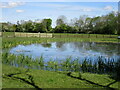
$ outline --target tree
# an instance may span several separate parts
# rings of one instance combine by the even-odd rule
[[[120,34],[120,27],[119,29],[120,23],[120,13],[110,12],[112,13],[106,14],[108,15],[93,17],[94,18],[90,17],[89,17],[86,15],[81,16],[78,18],[74,18],[70,20],[72,21],[68,22],[66,17],[63,15],[59,16],[56,21],[56,26],[53,30],[51,25],[52,23],[52,19],[46,19],[40,20],[38,19],[34,21],[36,22],[30,21],[32,20],[27,21],[21,20],[22,21],[17,21],[16,27],[14,26],[16,25],[8,22],[6,23],[2,23],[2,31],[13,32],[15,27],[17,29],[14,31],[21,32],[43,32],[43,33],[47,32],[64,33],[85,33],[92,34],[90,33],[99,34]]]
[[[51,23],[52,25],[52,20],[50,19],[43,19],[43,22],[42,20],[43,27],[46,32],[50,32],[52,30]]]
[[[64,24],[64,21],[61,19],[57,19],[56,22],[57,26],[60,25]]]
[[[20,23],[21,22],[17,21],[17,25],[16,32],[22,32],[22,28]]]
[[[120,35],[120,12],[118,13],[117,22],[117,34]]]
[[[15,32],[17,28],[17,25],[13,24],[11,28],[11,30]]]
[[[42,33],[46,32],[44,27],[42,23],[35,23],[34,26],[33,32],[34,30],[34,32],[38,32]]]
[[[2,23],[2,31],[6,32],[4,31],[9,32],[13,32],[12,26],[13,28],[13,24],[9,22],[6,23]]]
[[[56,21],[56,24],[59,25],[63,24],[67,24],[67,17],[63,15],[61,15],[61,17],[60,15]]]
[[[87,23],[85,23],[86,33],[92,33],[93,32],[93,28],[92,21],[93,19],[89,17],[87,17],[85,22]]]
[[[33,30],[34,26],[32,21],[30,20],[25,22],[24,21],[23,27],[24,27],[26,32],[33,32]]]

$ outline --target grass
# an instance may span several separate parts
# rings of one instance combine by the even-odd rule
[[[106,34],[108,35],[104,34],[79,34],[65,33],[54,33],[53,35],[54,37],[58,37],[63,38],[61,37],[66,37],[79,38],[117,38],[118,35],[110,35]]]
[[[58,38],[60,37],[54,38],[42,38],[28,37],[30,38],[26,37],[14,37],[16,38],[12,37],[3,37],[2,40],[2,48],[10,48],[20,44],[25,44],[23,45],[35,43],[50,42],[62,41],[67,42],[74,42],[72,41],[77,42],[98,42],[113,43],[118,43],[118,39],[116,38],[87,38],[89,37],[83,38]]]
[[[69,72],[54,72],[50,71],[38,70],[30,69],[30,70],[23,68],[19,67],[19,68],[6,65],[3,64],[3,75],[2,73],[3,79],[2,78],[3,84],[3,88],[33,88],[37,87],[42,88],[102,88],[113,82],[114,82],[116,83],[114,83],[107,87],[108,88],[118,88],[118,83],[120,82],[115,82],[115,80],[112,79],[108,76],[110,75],[101,74],[97,75],[99,74],[82,73],[81,72],[82,79],[77,79],[78,75],[78,73],[74,72],[69,76],[66,74]]]
[[[13,37],[14,36],[14,32],[2,32],[2,36],[5,37]]]

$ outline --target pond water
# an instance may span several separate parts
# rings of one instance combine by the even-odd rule
[[[82,60],[86,59],[97,60],[95,59],[101,56],[104,58],[114,58],[116,61],[120,56],[120,49],[119,51],[120,45],[118,44],[103,43],[87,42],[51,42],[49,43],[34,44],[28,45],[19,45],[15,47],[11,48],[9,52],[13,54],[18,55],[23,54],[23,55],[32,57],[33,59],[38,58],[40,58],[42,55],[44,58],[44,59],[46,62],[50,60],[63,60],[67,58],[76,59],[76,58]]]

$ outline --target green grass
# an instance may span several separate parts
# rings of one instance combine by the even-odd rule
[[[59,41],[60,43],[60,41],[69,42],[98,42],[113,43],[118,43],[118,39],[116,38],[96,38],[94,37],[92,38],[84,37],[85,38],[81,37],[77,38],[79,37],[71,38],[72,37],[67,38],[69,37],[65,38],[58,38],[60,37],[52,38],[43,38],[29,37],[30,38],[26,37],[14,37],[16,38],[12,37],[3,37],[2,40],[2,48],[10,48],[20,44],[25,44],[23,45],[35,43],[50,42],[55,42]]]
[[[5,37],[13,37],[14,36],[14,32],[2,32],[2,36]]]
[[[78,73],[73,72],[71,75],[72,76],[74,76],[72,77],[68,76],[67,73],[68,72],[55,72],[49,71],[37,70],[31,69],[27,71],[27,69],[23,68],[19,68],[6,65],[3,64],[3,68],[2,72],[3,71],[2,75],[3,77],[2,82],[3,80],[3,88],[34,88],[34,85],[40,88],[102,88],[115,81],[116,80],[114,80],[108,77],[110,76],[108,75],[101,74],[97,75],[99,74],[82,73],[81,74],[81,75],[84,80],[79,79],[75,78],[74,77],[78,77]],[[108,87],[114,88],[118,88],[118,82],[116,82],[111,85]],[[33,83],[33,85],[30,84],[24,81],[27,81]],[[96,84],[94,84],[90,83],[92,82]],[[12,77],[12,74],[15,74],[16,75],[13,75]],[[18,74],[15,73],[20,73]],[[11,75],[11,78],[10,76]]]
[[[56,37],[62,37],[60,38],[64,37],[68,37],[79,38],[79,37],[84,38],[117,38],[118,35],[114,35],[102,34],[79,34],[65,33],[54,33],[53,36]]]

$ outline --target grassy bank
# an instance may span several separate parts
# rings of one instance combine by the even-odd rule
[[[30,38],[24,37],[14,37],[16,38],[12,37],[11,38],[9,37],[6,37],[2,38],[2,48],[8,48],[13,47],[20,44],[25,44],[23,45],[35,43],[50,42],[59,42],[57,41],[61,42],[59,41],[68,42],[98,42],[113,43],[118,43],[118,39],[116,38],[42,38],[28,37]]]
[[[28,37],[14,37],[14,33],[12,32],[3,32],[2,44],[2,48],[8,48],[13,47],[20,44],[25,44],[23,45],[34,43],[50,42],[62,41],[67,42],[101,42],[112,43],[116,43],[120,42],[120,40],[117,39],[117,35],[107,35],[93,34],[89,35],[91,34],[55,34],[57,33],[53,34],[53,38],[44,38]]]
[[[6,65],[3,64],[3,75],[2,73],[3,79],[2,78],[3,84],[3,88],[105,88],[105,87],[110,89],[111,88],[118,88],[118,82],[110,78],[109,75],[101,74],[95,74],[85,73],[81,73],[81,77],[78,76],[78,73],[72,72],[71,74],[67,72],[56,72],[48,71],[38,70],[30,69],[30,70],[23,68],[18,68]]]

